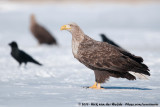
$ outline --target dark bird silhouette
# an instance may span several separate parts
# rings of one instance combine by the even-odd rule
[[[9,45],[11,46],[11,55],[14,59],[18,61],[19,65],[22,65],[20,64],[25,63],[26,66],[27,62],[31,62],[36,64],[39,65],[43,65],[41,64],[35,60],[30,56],[28,54],[21,50],[19,50],[17,43],[13,41],[13,43],[12,41]]]
[[[48,30],[46,29],[42,26],[38,24],[36,20],[34,15],[32,13],[30,20],[30,29],[34,37],[38,40],[39,44],[44,44],[53,45],[51,44],[56,45],[57,45],[57,43],[56,39],[52,36],[50,32],[46,31]]]
[[[106,42],[117,47],[122,48],[120,46],[105,36],[105,34],[100,34],[101,37],[103,42]]]
[[[77,24],[74,23],[68,24],[61,27],[61,30],[65,30],[69,31],[72,35],[72,52],[75,58],[80,62],[90,69],[94,71],[95,75],[95,84],[89,88],[100,89],[101,89],[100,84],[101,83],[103,83],[111,77],[120,78],[125,78],[129,80],[136,80],[136,77],[140,78],[141,77],[145,77],[146,75],[150,76],[149,69],[143,62],[143,58],[139,56],[136,56],[122,49],[105,42],[100,42],[93,39],[86,35]]]

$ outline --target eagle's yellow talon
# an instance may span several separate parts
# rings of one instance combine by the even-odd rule
[[[92,87],[88,87],[91,88],[97,88],[97,86],[90,86]]]
[[[100,83],[96,84],[98,83],[96,81],[93,86],[92,86],[88,88],[97,89],[103,89],[105,88],[101,88]]]
[[[95,82],[93,86],[89,87],[90,88],[97,88],[97,82]]]

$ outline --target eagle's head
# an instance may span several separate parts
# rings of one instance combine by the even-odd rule
[[[32,24],[36,23],[36,19],[34,14],[31,14],[30,19],[31,24]]]
[[[79,26],[75,23],[69,23],[71,24],[64,25],[59,29],[64,30],[66,30],[72,33],[76,32],[81,30]]]
[[[85,35],[79,26],[75,23],[69,23],[71,24],[63,25],[61,28],[61,30],[65,30],[69,31],[72,35],[72,43],[73,41],[72,45],[76,46],[79,46],[77,44],[81,43],[83,40]],[[75,45],[75,44],[76,44],[77,45]]]

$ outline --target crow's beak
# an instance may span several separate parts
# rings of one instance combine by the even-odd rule
[[[10,46],[11,46],[11,43],[7,44]]]

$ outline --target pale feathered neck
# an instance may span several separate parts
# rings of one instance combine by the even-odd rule
[[[85,35],[83,31],[81,30],[79,26],[77,26],[77,27],[70,31],[72,35],[72,41],[78,42],[79,43],[83,41]]]
[[[33,25],[37,23],[35,17],[31,16],[31,25]]]
[[[72,50],[74,57],[78,57],[77,56],[79,45],[84,39],[85,35],[81,29],[78,27],[80,26],[76,26],[74,29],[70,30],[70,31],[72,35]]]

